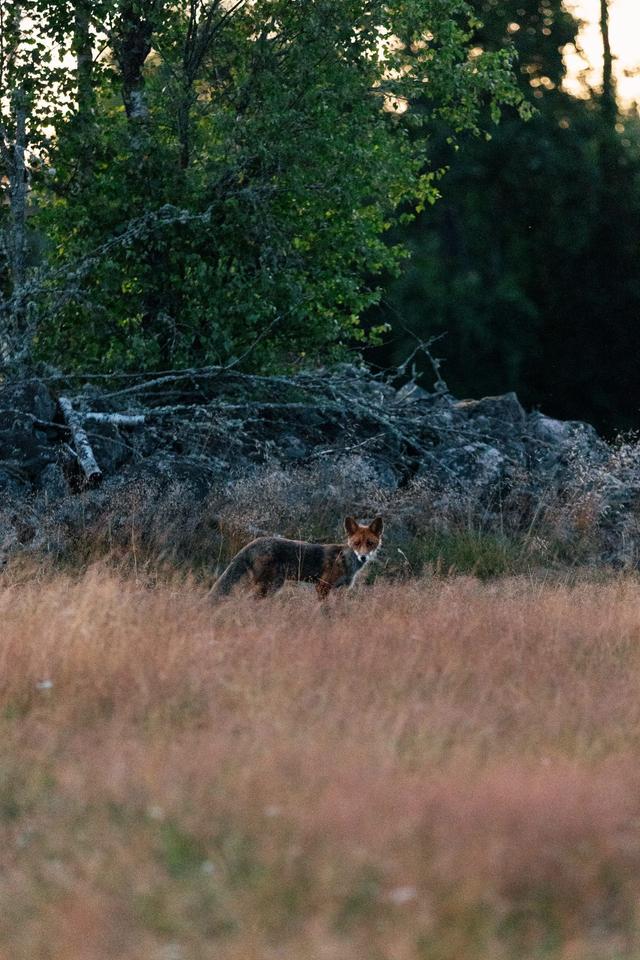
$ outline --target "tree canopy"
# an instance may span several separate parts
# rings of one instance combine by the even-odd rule
[[[512,74],[513,52],[509,47],[480,51],[475,44],[476,12],[466,0],[187,0],[171,3],[160,0],[0,0],[2,43],[0,54],[0,143],[4,199],[1,325],[3,357],[7,363],[30,352],[60,366],[115,370],[250,360],[257,367],[296,365],[333,357],[365,337],[359,318],[379,297],[379,276],[396,272],[405,254],[402,242],[388,242],[389,231],[438,198],[438,165],[432,160],[430,138],[437,125],[453,138],[478,129],[506,103],[520,108],[524,100]],[[366,335],[375,340],[381,331],[372,325]]]

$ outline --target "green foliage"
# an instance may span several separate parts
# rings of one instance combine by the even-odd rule
[[[437,575],[472,575],[484,580],[500,576],[516,575],[527,572],[526,544],[514,538],[480,530],[454,528],[446,531],[434,531],[431,535],[418,538],[406,543],[404,554],[413,572],[417,573],[429,566]]]
[[[364,332],[359,318],[379,297],[376,276],[398,273],[405,249],[385,239],[392,226],[438,199],[438,166],[428,161],[428,138],[437,122],[453,135],[482,128],[482,109],[523,101],[512,79],[512,51],[505,49],[470,55],[475,18],[466,0],[263,0],[235,4],[108,1],[88,6],[83,34],[76,14],[83,3],[39,4],[41,36],[78,62],[61,80],[61,88],[42,83],[37,96],[55,103],[64,89],[64,108],[54,110],[55,137],[42,147],[43,171],[33,180],[37,211],[32,223],[44,239],[49,280],[38,300],[37,354],[60,365],[109,369],[133,369],[240,360],[249,351],[253,365],[264,369],[332,358],[354,344],[378,340],[384,326]],[[76,58],[86,48],[106,48],[87,73]]]

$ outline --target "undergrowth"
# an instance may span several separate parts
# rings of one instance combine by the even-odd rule
[[[609,509],[597,491],[597,476],[574,489],[559,485],[540,490],[531,490],[528,477],[517,477],[490,496],[479,490],[462,493],[435,488],[423,477],[397,489],[382,488],[356,456],[348,462],[285,470],[274,467],[257,468],[253,475],[213,485],[206,496],[186,483],[165,483],[156,478],[119,482],[102,490],[75,495],[34,518],[15,518],[18,511],[6,506],[0,519],[14,534],[8,549],[9,556],[26,555],[31,566],[36,556],[45,568],[80,570],[99,560],[106,560],[114,569],[155,576],[172,576],[177,568],[209,584],[237,551],[256,535],[276,535],[320,542],[344,542],[343,518],[349,514],[365,520],[381,513],[385,520],[384,548],[370,577],[407,578],[429,571],[440,576],[468,573],[483,578],[585,568],[634,568],[638,561],[636,545],[640,540],[640,518],[630,509],[623,515]]]

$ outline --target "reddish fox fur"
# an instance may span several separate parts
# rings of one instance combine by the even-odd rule
[[[214,585],[212,595],[217,598],[229,595],[240,582],[245,581],[254,586],[258,596],[266,596],[280,589],[287,580],[314,582],[319,600],[326,598],[333,589],[352,585],[356,577],[373,557],[381,543],[383,524],[382,517],[377,517],[368,525],[361,525],[352,517],[347,517],[344,522],[348,544],[320,544],[275,537],[260,537],[247,544],[233,559]]]

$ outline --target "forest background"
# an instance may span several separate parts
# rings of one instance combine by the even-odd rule
[[[589,419],[606,432],[637,427],[639,415],[631,385],[636,379],[640,300],[640,125],[635,105],[617,99],[607,0],[600,2],[604,70],[601,84],[581,97],[568,92],[566,51],[578,43],[579,22],[559,0],[339,0],[234,0],[99,0],[0,2],[0,325],[2,361],[7,371],[37,364],[67,371],[123,373],[218,363],[261,372],[295,370],[359,354],[374,365],[399,363],[419,339],[446,334],[439,346],[452,392],[465,396],[516,390],[523,401],[556,416]]]

